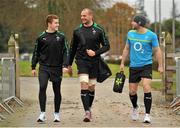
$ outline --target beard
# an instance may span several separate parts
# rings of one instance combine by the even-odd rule
[[[90,24],[90,21],[87,20],[82,23],[86,25]]]
[[[141,27],[139,26],[132,26],[133,31],[134,30],[137,30]]]

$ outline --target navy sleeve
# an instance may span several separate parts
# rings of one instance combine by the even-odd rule
[[[102,33],[100,35],[100,39],[102,46],[101,48],[96,51],[95,50],[96,55],[99,55],[106,52],[110,49],[110,46],[109,41],[106,35],[105,34],[104,30],[102,30]]]
[[[31,66],[32,70],[36,68],[36,64],[38,63],[39,57],[39,37],[36,41],[33,53],[32,57]]]
[[[67,67],[68,66],[69,58],[69,50],[67,41],[65,37],[64,36],[64,40],[63,53],[63,67]]]

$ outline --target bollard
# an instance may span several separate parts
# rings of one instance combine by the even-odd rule
[[[176,61],[176,96],[179,97],[180,97],[180,80],[179,82],[180,76],[180,58],[177,58]]]
[[[15,34],[15,57],[16,63],[15,64],[16,78],[16,90],[15,88],[16,92],[15,90],[15,96],[20,99],[20,75],[19,60],[19,47],[18,43],[19,35],[17,34]]]
[[[8,52],[10,55],[14,57],[15,55],[15,40],[13,35],[11,35],[8,42]]]
[[[174,60],[174,54],[172,48],[172,42],[171,35],[168,33],[162,32],[162,37],[160,38],[161,40],[161,46],[163,53],[163,65],[164,73],[162,75],[162,81],[163,87],[162,91],[164,95],[165,93],[165,100],[171,102],[173,99],[174,91],[173,93],[172,87],[174,82],[173,78],[173,74],[175,70],[174,65],[175,65]]]

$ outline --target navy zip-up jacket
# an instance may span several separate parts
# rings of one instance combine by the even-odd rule
[[[35,45],[34,52],[33,50],[32,62],[32,66],[31,64],[32,69],[35,69],[37,63],[39,62],[40,65],[51,67],[67,67],[68,65],[69,51],[66,39],[64,34],[58,31],[57,31],[53,33],[49,33],[45,31],[37,38]]]
[[[93,24],[93,25],[89,27],[84,27],[82,23],[78,28],[74,30],[70,48],[70,54],[69,65],[72,65],[74,58],[84,60],[90,61],[94,61],[99,59],[100,55],[101,54],[109,50],[110,48],[109,42],[108,39],[105,34],[104,30],[98,24],[94,23]],[[86,51],[87,49],[91,49],[91,50],[95,51],[96,55],[97,56],[92,57],[88,56],[87,52]],[[84,36],[82,37],[82,34]]]

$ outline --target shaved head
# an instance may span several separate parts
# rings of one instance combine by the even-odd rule
[[[81,19],[82,23],[86,26],[91,26],[93,23],[93,11],[92,10],[88,8],[84,8],[81,12]]]
[[[85,8],[81,11],[87,11],[89,15],[92,15],[93,17],[93,11],[92,10],[88,8]]]

